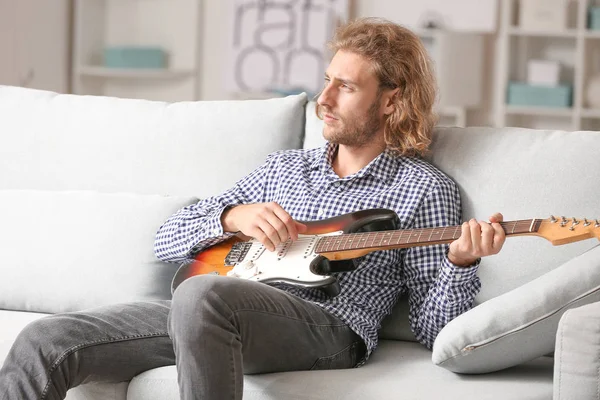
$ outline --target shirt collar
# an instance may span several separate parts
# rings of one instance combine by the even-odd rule
[[[391,179],[396,175],[398,168],[401,163],[402,157],[397,156],[388,150],[385,150],[366,166],[356,173],[346,178],[360,178],[367,174],[368,174],[385,182]],[[316,169],[320,168],[324,173],[333,172],[332,166],[333,158],[339,145],[327,142],[319,156],[314,159],[311,165],[311,169]]]

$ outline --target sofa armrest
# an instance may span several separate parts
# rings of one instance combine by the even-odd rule
[[[580,399],[600,399],[600,301],[566,311],[561,318],[558,326],[555,349],[554,382],[553,400]]]

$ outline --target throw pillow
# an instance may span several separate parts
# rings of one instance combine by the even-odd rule
[[[119,193],[108,194],[89,191],[69,191],[3,190],[0,194],[0,309],[55,313],[78,310],[111,303],[170,298],[170,283],[178,265],[160,262],[154,255],[153,245],[156,232],[165,220],[179,209],[196,201],[194,197],[173,197]]]
[[[568,309],[600,300],[600,245],[590,250],[532,281],[520,287],[485,302],[458,317],[446,325],[440,332],[434,344],[432,358],[434,363],[451,371],[461,373],[485,373],[495,371],[516,365],[550,353],[554,350],[557,327],[562,314]]]

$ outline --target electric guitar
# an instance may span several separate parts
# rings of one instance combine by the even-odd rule
[[[274,252],[269,251],[259,242],[253,239],[244,240],[234,236],[197,254],[194,262],[181,265],[172,281],[172,292],[185,280],[196,275],[211,274],[230,276],[265,283],[281,282],[300,286],[320,288],[331,296],[338,295],[340,288],[333,273],[353,270],[357,267],[354,259],[375,251],[450,243],[461,236],[461,226],[454,226],[406,230],[397,230],[399,219],[394,211],[385,209],[372,209],[350,213],[324,220],[303,223],[309,228],[295,241],[289,240],[277,246]],[[535,219],[501,222],[507,236],[541,236],[555,245],[561,245],[595,237],[600,240],[600,220],[552,217],[547,219]]]

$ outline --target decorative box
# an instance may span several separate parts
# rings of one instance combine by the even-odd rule
[[[104,65],[109,68],[139,68],[158,69],[166,67],[166,52],[160,48],[154,47],[130,46],[119,46],[117,47],[107,47],[104,51]]]
[[[565,30],[567,27],[567,8],[568,0],[520,0],[520,17],[519,24],[521,28],[529,30]]]
[[[520,82],[510,82],[508,88],[507,104],[511,105],[528,106],[564,107],[572,107],[572,85],[567,85],[563,84],[554,86],[538,85],[532,85]]]
[[[527,64],[527,83],[531,85],[536,85],[555,86],[559,85],[560,79],[560,63],[556,61],[546,60],[529,60]]]
[[[600,30],[600,7],[590,7],[588,11],[588,28],[592,30]]]

